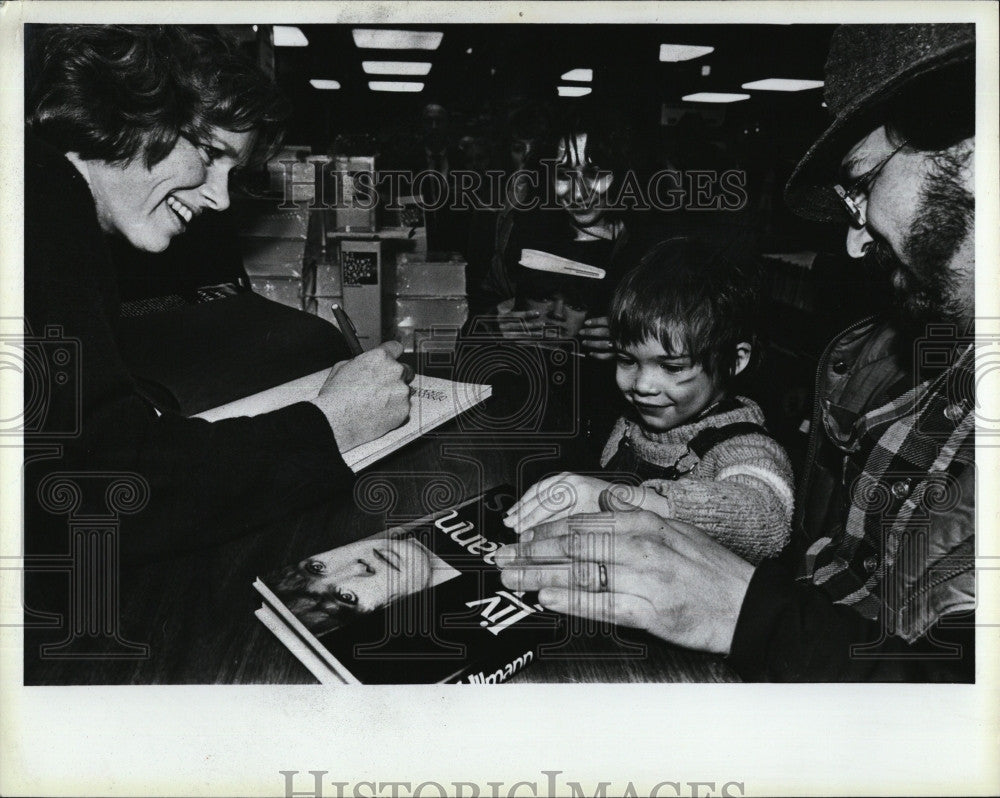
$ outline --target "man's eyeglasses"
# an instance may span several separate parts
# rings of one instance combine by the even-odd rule
[[[846,188],[839,184],[835,184],[833,188],[842,202],[846,211],[854,224],[859,228],[864,227],[866,223],[865,203],[862,198],[866,198],[875,180],[889,162],[908,142],[904,141],[885,157],[882,161],[859,177]]]

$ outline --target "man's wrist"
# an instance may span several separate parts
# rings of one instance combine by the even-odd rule
[[[770,643],[775,626],[788,605],[789,600],[795,589],[792,577],[778,560],[772,559],[760,563],[754,571],[746,590],[735,626],[728,655],[729,662],[744,679],[765,680],[770,653]]]

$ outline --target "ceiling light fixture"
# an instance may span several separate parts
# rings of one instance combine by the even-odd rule
[[[375,29],[359,28],[352,30],[353,39],[357,48],[372,49],[405,49],[436,50],[440,44],[443,37],[443,32],[390,29]]]
[[[576,86],[557,86],[558,97],[578,97],[587,95],[591,93],[592,89],[591,87]]]
[[[746,100],[750,98],[750,94],[736,93],[698,92],[682,97],[682,101],[689,102],[714,103],[728,103]]]
[[[322,90],[337,90],[341,88],[341,85],[339,81],[327,79],[311,79],[310,83],[315,89]]]
[[[742,84],[741,88],[752,90],[782,91],[793,92],[819,88],[823,86],[825,82],[818,80],[795,79],[775,78],[770,78],[754,81]]]
[[[581,82],[592,82],[593,78],[593,69],[587,68],[576,68],[564,73],[561,77],[562,80]]]
[[[424,86],[424,82],[390,81],[368,81],[369,89],[374,91],[395,92],[419,92],[423,90]]]
[[[273,28],[274,46],[279,47],[304,47],[309,45],[308,39],[298,27],[290,26],[275,25]]]
[[[659,59],[662,62],[678,62],[692,60],[711,53],[716,49],[712,46],[704,46],[680,44],[660,44]]]
[[[428,62],[390,61],[366,61],[362,62],[363,71],[368,74],[379,75],[410,75],[421,76],[426,75],[430,72],[432,64]]]

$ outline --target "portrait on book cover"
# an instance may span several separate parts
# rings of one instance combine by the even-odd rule
[[[312,634],[321,635],[341,627],[359,615],[370,613],[398,599],[440,584],[458,576],[459,572],[433,553],[411,535],[410,530],[395,528],[309,557],[276,572],[265,580],[288,608]]]

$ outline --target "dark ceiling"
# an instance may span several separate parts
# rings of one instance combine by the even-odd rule
[[[477,25],[404,26],[445,32],[438,51],[359,50],[353,42],[350,25],[300,25],[310,44],[303,48],[278,47],[275,52],[276,74],[281,85],[294,101],[296,111],[289,140],[323,147],[337,133],[366,131],[376,133],[417,124],[421,107],[432,101],[443,105],[462,123],[502,106],[516,96],[548,98],[554,103],[574,102],[555,96],[560,75],[572,68],[587,67],[594,69],[592,100],[627,107],[652,125],[658,124],[661,103],[681,103],[681,97],[695,91],[739,91],[742,83],[768,77],[821,79],[832,26],[802,25]],[[824,119],[821,89],[801,92],[753,92],[749,100],[724,106],[728,118],[794,126],[798,119],[812,132]],[[421,93],[401,94],[371,91],[361,65],[362,59],[431,61],[431,74],[421,79],[426,86]],[[713,45],[714,53],[681,63],[661,63],[658,59],[660,43]],[[308,85],[311,77],[339,80],[340,91],[320,91]],[[701,73],[705,65],[711,67],[708,77]]]

